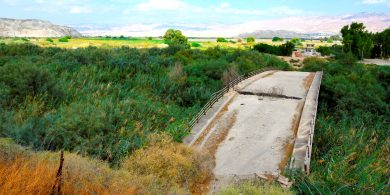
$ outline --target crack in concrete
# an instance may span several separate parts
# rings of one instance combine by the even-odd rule
[[[250,95],[261,96],[270,97],[286,99],[291,99],[300,100],[303,98],[298,97],[282,95],[283,94],[274,94],[258,92],[256,93],[257,92],[242,91],[238,91],[236,92],[242,95]]]

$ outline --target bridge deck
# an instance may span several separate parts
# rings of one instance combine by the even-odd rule
[[[214,170],[216,181],[220,181],[218,185],[223,185],[223,181],[234,176],[238,176],[269,173],[274,174],[280,173],[282,169],[286,166],[292,151],[294,144],[294,139],[299,124],[301,112],[303,107],[308,90],[313,80],[315,73],[299,72],[291,72],[278,71],[274,72],[269,72],[260,76],[251,78],[241,83],[235,88],[235,92],[230,94],[231,98],[213,119],[206,126],[203,131],[203,135],[198,137],[194,142],[194,144],[207,149],[214,154],[215,158],[216,166]]]

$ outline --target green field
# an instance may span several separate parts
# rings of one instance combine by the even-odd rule
[[[42,47],[52,47],[67,48],[72,49],[89,47],[91,46],[108,48],[125,46],[135,48],[154,48],[152,47],[162,48],[167,47],[163,39],[159,38],[153,38],[151,41],[147,38],[126,38],[122,39],[102,38],[93,37],[89,38],[73,38],[68,40],[68,42],[61,42],[57,39],[53,39],[53,42],[46,41],[46,38],[32,38],[24,40],[20,38],[6,38],[0,39],[0,43],[4,43],[8,44],[15,43],[28,43],[35,44]],[[253,44],[247,44],[244,39],[241,43],[237,42],[237,39],[227,39],[234,42],[216,42],[216,38],[190,38],[189,41],[190,44],[195,42],[200,44],[199,49],[206,49],[212,47],[218,46],[224,48],[233,48],[246,49],[250,48]],[[332,43],[322,42],[318,40],[308,40],[302,43],[303,45],[308,44],[315,44],[316,47],[321,46],[330,46],[337,43]],[[272,45],[280,45],[286,42],[274,42],[270,39],[256,39],[256,43],[264,43]]]

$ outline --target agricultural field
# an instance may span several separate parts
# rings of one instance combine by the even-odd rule
[[[133,48],[154,48],[152,47],[163,48],[167,46],[162,38],[115,38],[117,39],[109,38],[103,38],[92,37],[88,38],[72,38],[65,42],[60,42],[58,38],[52,38],[49,42],[47,38],[6,38],[0,39],[0,43],[4,43],[8,44],[15,43],[27,43],[35,44],[42,47],[55,47],[72,49],[90,47],[101,47],[105,48],[120,47],[125,46]],[[215,38],[189,38],[189,42],[192,48],[205,49],[218,46],[222,48],[232,48],[247,49],[254,45],[252,44],[247,44],[243,39],[241,43],[236,39],[226,39],[230,42],[217,42]],[[335,44],[341,44],[338,42],[332,43],[322,42],[319,40],[307,40],[301,43],[303,48],[305,44],[315,44],[316,47],[323,46],[331,46]],[[271,45],[281,45],[287,41],[273,42],[272,39],[256,39],[255,43],[263,43]]]

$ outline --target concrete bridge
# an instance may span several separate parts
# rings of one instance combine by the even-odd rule
[[[218,98],[218,102],[213,100],[211,109],[203,110],[202,114],[192,128],[192,134],[183,140],[187,144],[204,148],[210,151],[215,157],[215,167],[214,172],[215,178],[212,185],[212,191],[224,186],[240,180],[261,177],[265,178],[272,177],[288,185],[287,179],[280,176],[286,168],[300,169],[308,173],[310,168],[310,160],[319,89],[322,77],[322,72],[311,73],[307,72],[275,71],[265,71],[238,82],[229,90]]]

